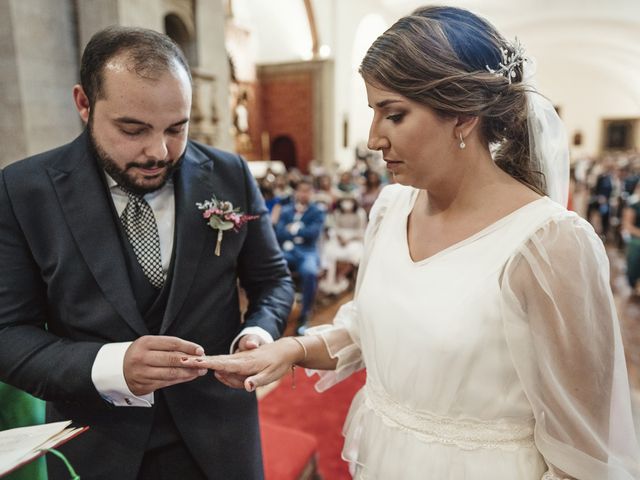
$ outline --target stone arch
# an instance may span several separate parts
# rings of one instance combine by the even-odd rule
[[[190,66],[193,67],[197,66],[197,49],[196,34],[193,22],[184,21],[183,17],[176,13],[170,12],[165,15],[164,20],[164,25],[165,33],[170,37],[181,47]]]

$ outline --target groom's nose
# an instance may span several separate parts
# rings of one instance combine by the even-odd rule
[[[166,160],[168,155],[168,150],[167,139],[164,134],[159,134],[155,135],[152,135],[148,138],[144,149],[144,153],[148,159],[159,160]]]

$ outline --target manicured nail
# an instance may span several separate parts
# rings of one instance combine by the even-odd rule
[[[205,355],[204,354],[204,349],[201,347],[197,347],[196,351],[196,355],[201,356]]]

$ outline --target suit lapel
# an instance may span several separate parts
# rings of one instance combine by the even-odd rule
[[[211,198],[216,189],[213,174],[214,165],[212,160],[193,147],[189,146],[182,165],[176,173],[174,180],[175,202],[176,213],[175,218],[175,248],[173,272],[171,283],[171,288],[160,334],[164,334],[173,322],[185,301],[194,279],[204,249],[208,231],[201,211],[197,208],[196,203],[200,203]]]
[[[71,145],[69,155],[47,168],[68,225],[82,255],[103,293],[115,309],[137,334],[142,335],[149,333],[138,310],[131,288],[117,228],[106,189],[95,161],[89,152],[86,132]]]

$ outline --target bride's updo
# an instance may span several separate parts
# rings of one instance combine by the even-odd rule
[[[372,44],[362,62],[359,72],[368,83],[397,93],[431,108],[443,116],[471,115],[480,117],[481,133],[487,144],[491,144],[496,164],[510,175],[541,194],[545,193],[544,175],[531,167],[527,123],[527,87],[522,84],[522,61],[504,75],[490,72],[499,70],[504,51],[508,57],[516,54],[514,47],[503,38],[489,22],[466,10],[450,7],[424,7],[399,20]]]

